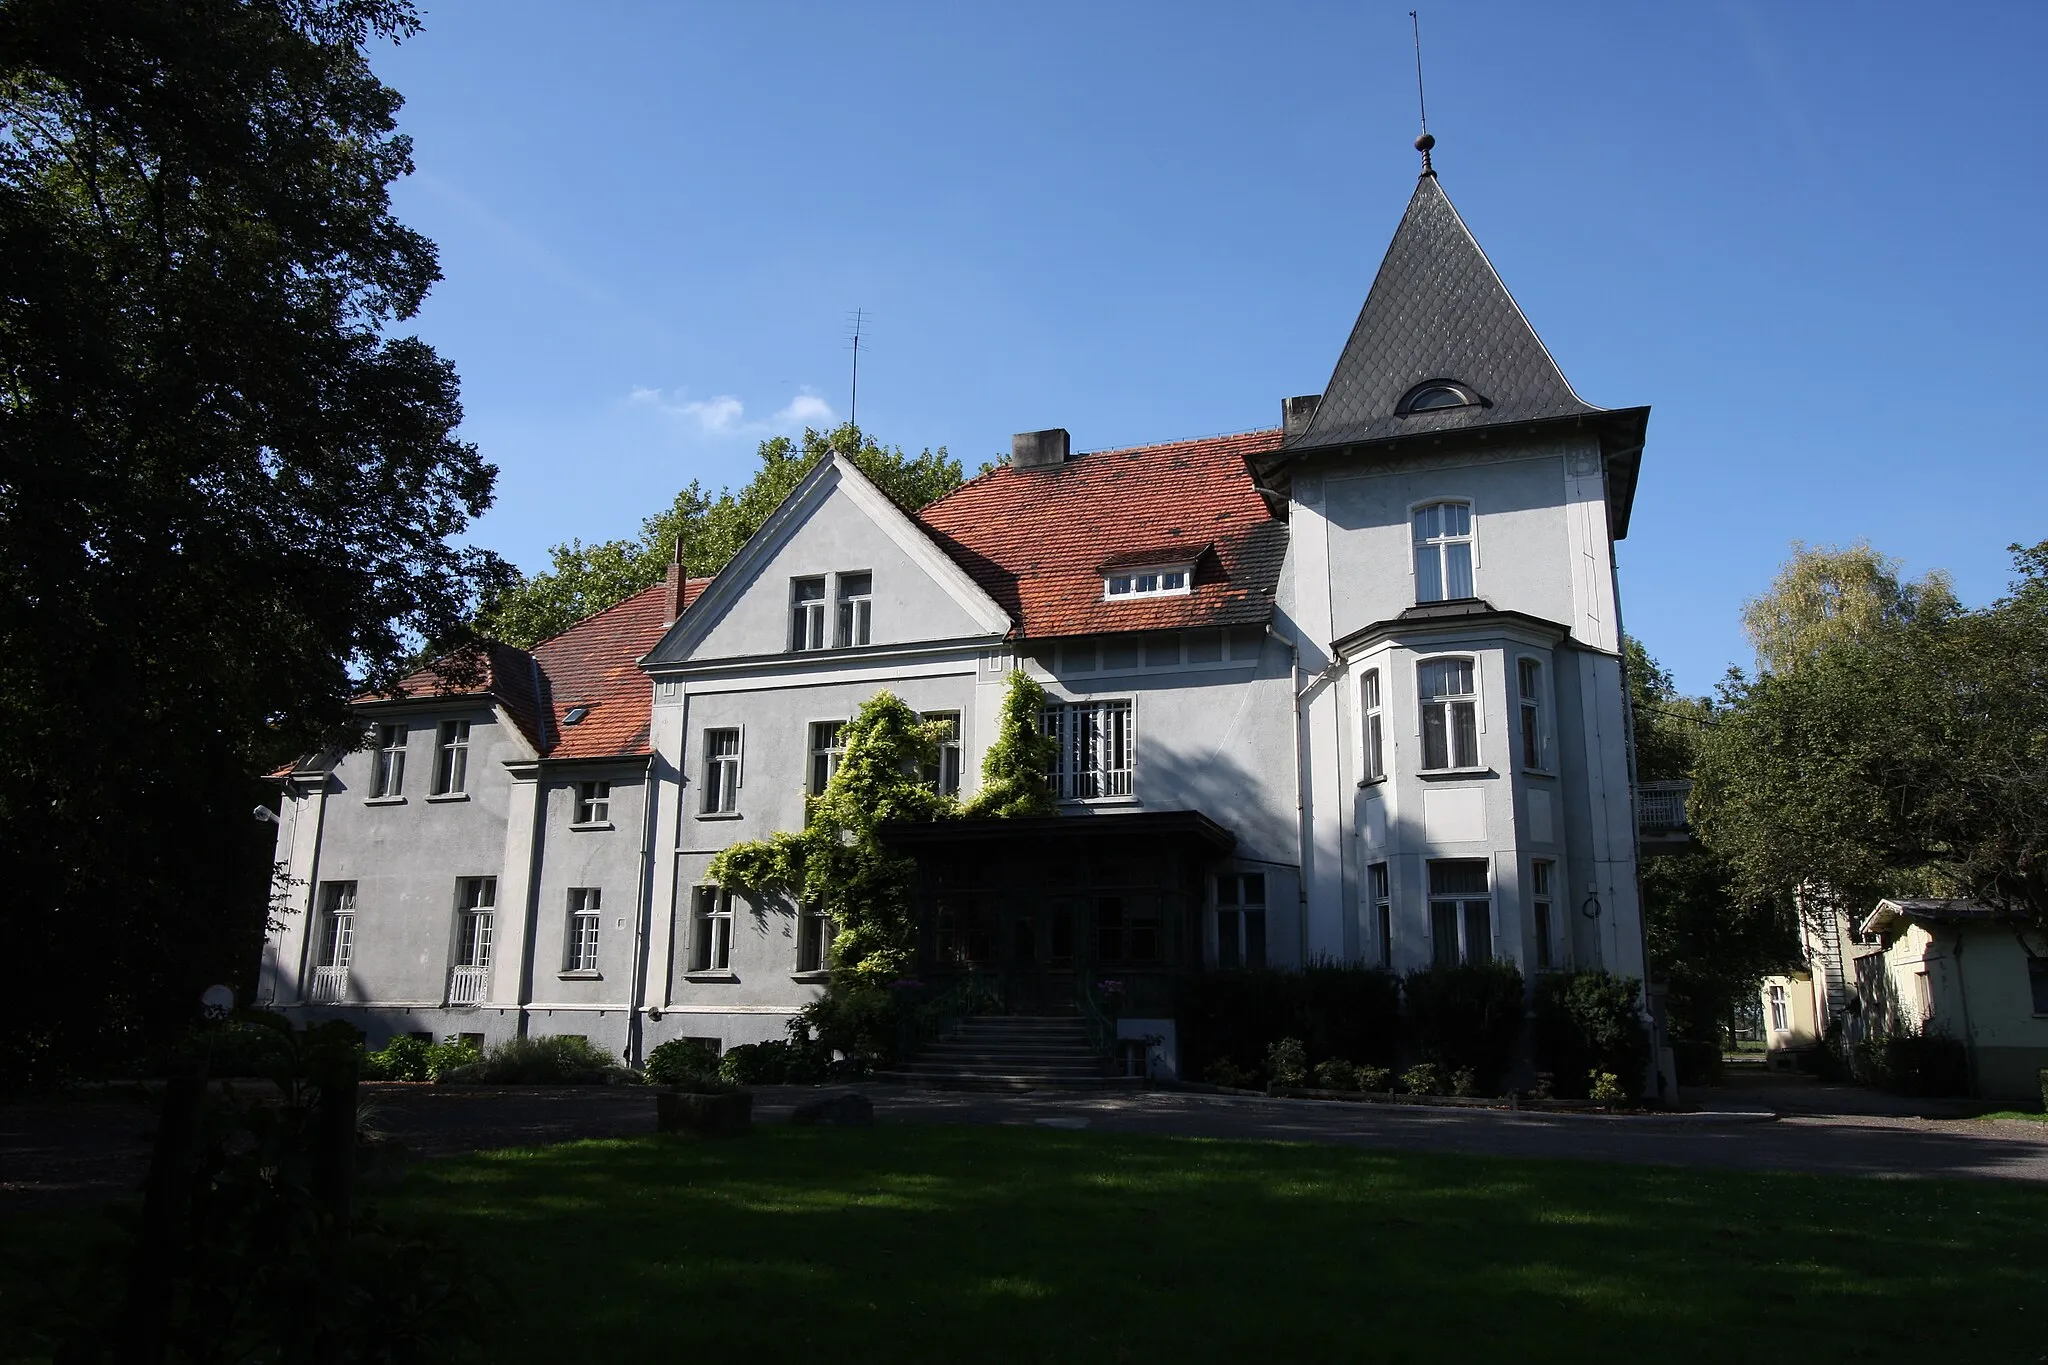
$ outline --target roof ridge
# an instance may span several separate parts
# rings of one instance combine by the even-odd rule
[[[575,620],[555,633],[536,642],[525,651],[531,653],[544,645],[554,642],[610,613],[619,609],[654,591],[665,589],[667,585],[664,579],[643,587],[612,603]]]

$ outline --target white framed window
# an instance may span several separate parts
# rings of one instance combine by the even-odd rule
[[[1105,600],[1182,595],[1191,593],[1192,567],[1187,565],[1121,569],[1105,575]]]
[[[799,904],[797,915],[797,939],[796,970],[799,974],[827,971],[831,943],[835,935],[831,920],[821,911],[812,906]]]
[[[601,887],[571,888],[569,892],[569,911],[565,970],[572,972],[594,972],[598,970],[602,906]]]
[[[376,728],[372,798],[392,798],[402,795],[408,730],[406,724],[380,724]]]
[[[680,703],[683,698],[683,680],[676,677],[662,677],[656,679],[654,685],[654,702],[661,705]]]
[[[1422,769],[1427,770],[1462,769],[1479,767],[1476,682],[1474,660],[1467,658],[1430,659],[1417,664],[1422,746]]]
[[[811,721],[809,728],[809,756],[808,791],[813,795],[822,794],[839,767],[844,755],[844,733],[847,721]]]
[[[962,754],[960,712],[921,712],[920,719],[926,722],[944,722],[947,727],[944,738],[940,739],[935,765],[926,767],[923,777],[926,784],[942,795],[957,796],[960,790]]]
[[[1058,798],[1075,800],[1132,795],[1134,787],[1134,730],[1132,701],[1125,699],[1047,705],[1041,715],[1041,732],[1060,741],[1056,784]]]
[[[1485,963],[1491,959],[1491,912],[1488,863],[1484,860],[1436,860],[1429,863],[1433,963],[1438,966]]]
[[[471,722],[467,720],[442,721],[438,726],[432,795],[455,795],[465,792]]]
[[[1371,903],[1379,967],[1385,969],[1392,969],[1393,955],[1390,872],[1388,863],[1381,861],[1367,864],[1368,892]]]
[[[732,931],[732,893],[716,885],[702,885],[694,888],[693,895],[690,971],[695,972],[721,972],[730,970]]]
[[[488,969],[492,961],[494,925],[495,877],[464,877],[457,880],[458,933],[457,965],[466,968]]]
[[[1531,887],[1535,944],[1535,966],[1540,970],[1549,970],[1555,967],[1554,926],[1552,892],[1554,864],[1547,860],[1533,860],[1531,867]]]
[[[872,607],[872,572],[838,574],[836,581],[836,646],[842,648],[870,644]]]
[[[610,783],[599,779],[578,782],[574,813],[574,823],[580,825],[601,825],[609,822]]]
[[[791,580],[791,619],[790,650],[797,652],[825,649],[826,645],[825,580],[822,576]]]
[[[1934,1012],[1930,978],[1927,972],[1922,971],[1914,975],[1915,1001],[1922,1023],[1931,1020]]]
[[[1463,501],[1440,501],[1417,507],[1412,514],[1416,599],[1419,604],[1475,597],[1473,569],[1474,559],[1471,504]]]
[[[739,728],[707,729],[704,740],[705,756],[702,813],[713,814],[736,812],[741,776],[742,742]]]
[[[1771,1032],[1780,1034],[1789,1032],[1789,1008],[1786,989],[1783,985],[1774,983],[1767,990]],[[1924,981],[1924,974],[1920,980]]]
[[[1267,959],[1266,929],[1267,925],[1266,880],[1263,873],[1222,873],[1215,878],[1216,900],[1217,966],[1224,969],[1265,967]]]
[[[1361,675],[1360,694],[1362,717],[1362,779],[1369,782],[1384,779],[1384,716],[1380,672],[1377,668],[1368,670]]]
[[[357,883],[351,880],[324,883],[322,889],[322,928],[317,967],[347,971],[352,961]]]
[[[1522,766],[1527,770],[1548,771],[1548,737],[1544,722],[1542,694],[1543,682],[1541,661],[1533,658],[1523,657],[1517,659],[1517,676],[1520,726],[1519,735]]]

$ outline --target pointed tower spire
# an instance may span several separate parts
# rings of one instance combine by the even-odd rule
[[[1414,143],[1415,148],[1422,154],[1422,177],[1434,177],[1431,153],[1436,141],[1427,129],[1426,103],[1424,88],[1422,59],[1419,35],[1419,19],[1416,11],[1410,11],[1411,25],[1413,30],[1417,72],[1418,106],[1421,130]]]

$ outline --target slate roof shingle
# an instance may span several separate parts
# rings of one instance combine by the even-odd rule
[[[999,466],[917,513],[914,518],[1018,624],[1021,636],[1037,638],[1266,623],[1270,616],[1288,533],[1255,489],[1246,458],[1278,450],[1282,433],[1267,430],[1158,445],[1077,455],[1056,469],[1017,470]],[[1112,562],[1174,562],[1177,547],[1183,557],[1198,549],[1190,594],[1105,602],[1102,567]]]

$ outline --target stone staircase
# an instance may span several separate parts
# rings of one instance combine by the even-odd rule
[[[1078,1016],[979,1016],[963,1020],[955,1034],[930,1044],[920,1055],[877,1077],[902,1084],[941,1088],[1022,1091],[1042,1089],[1114,1089],[1143,1087],[1144,1078],[1115,1075],[1109,1062],[1095,1049],[1085,1024]]]

